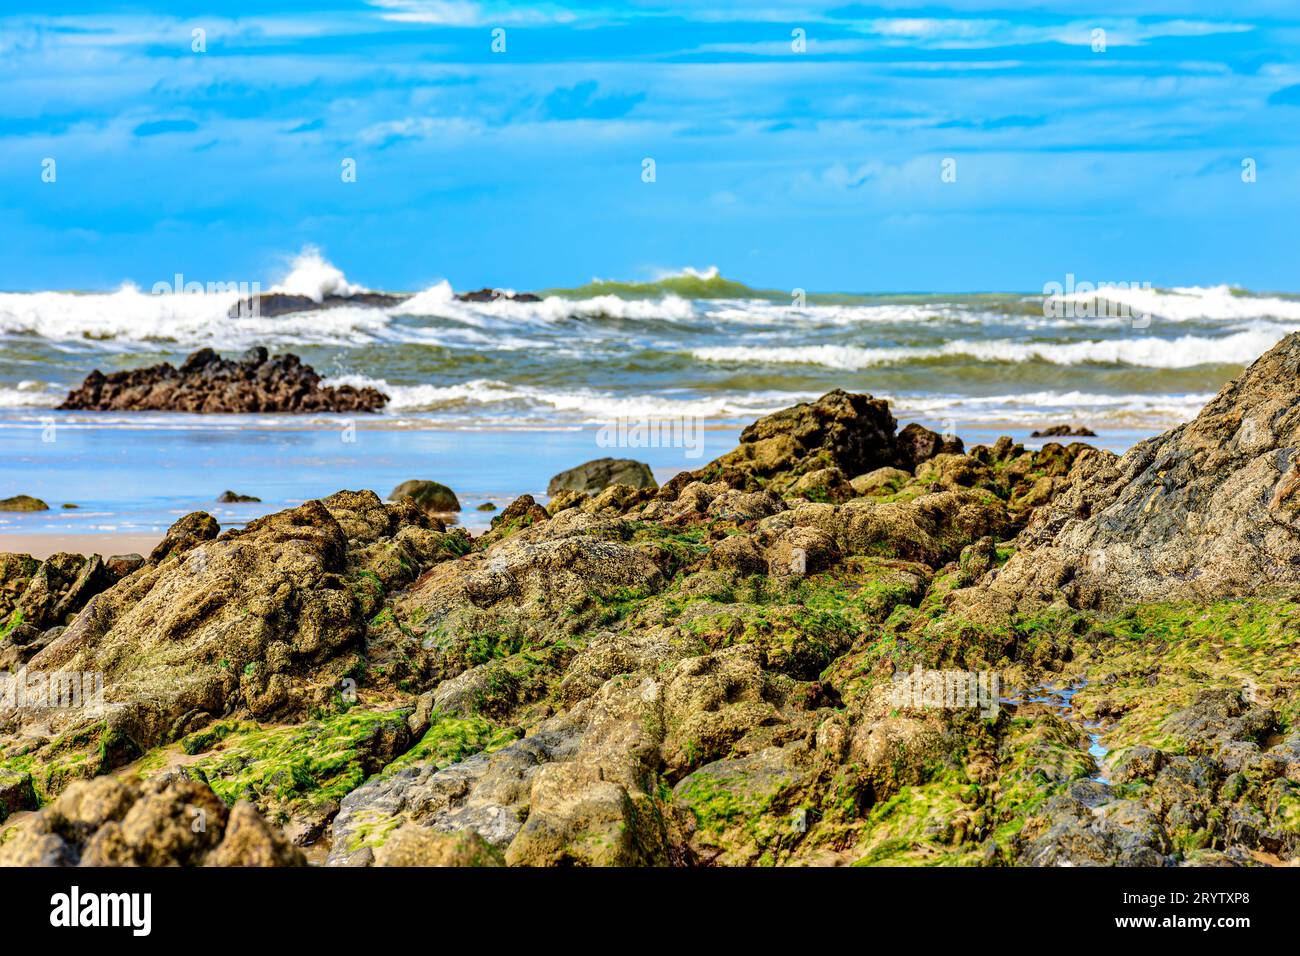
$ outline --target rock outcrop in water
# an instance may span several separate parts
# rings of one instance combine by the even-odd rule
[[[553,496],[564,490],[587,494],[595,494],[612,485],[623,485],[634,488],[656,488],[657,484],[648,465],[631,459],[616,459],[607,457],[586,462],[553,476],[548,483],[547,494]]]
[[[58,408],[68,410],[129,411],[145,410],[211,413],[375,412],[382,409],[389,397],[371,387],[323,386],[319,375],[296,356],[288,353],[270,357],[264,347],[252,348],[237,360],[223,359],[209,347],[191,354],[178,370],[167,362],[146,368],[105,374],[97,370],[91,373],[79,388],[73,390]]]
[[[33,512],[50,510],[48,505],[40,499],[24,494],[21,494],[0,500],[0,511],[15,512]]]
[[[485,302],[508,301],[530,303],[541,302],[541,297],[530,293],[517,293],[512,291],[490,288],[483,288],[478,290],[456,294],[456,298],[461,301],[470,302]]]
[[[411,297],[407,295],[372,292],[358,292],[348,296],[328,295],[318,298],[297,294],[270,292],[246,298],[232,306],[228,311],[229,318],[249,316],[275,317],[293,313],[325,310],[344,307],[386,308],[398,305]]]
[[[0,712],[0,781],[16,806],[45,805],[0,833],[0,846],[115,862],[155,858],[146,841],[101,858],[133,811],[66,836],[60,804],[77,783],[133,763],[161,793],[177,775],[242,816],[256,859],[291,861],[261,815],[284,823],[285,838],[338,865],[1179,864],[1245,865],[1293,861],[1300,852],[1300,697],[1293,673],[1300,589],[1260,557],[1288,567],[1297,338],[1293,336],[1222,394],[1198,420],[1118,458],[1078,444],[1028,451],[1008,439],[969,449],[922,429],[898,430],[884,402],[839,391],[755,422],[736,450],[657,489],[611,485],[594,495],[562,491],[545,508],[523,495],[480,538],[445,530],[417,506],[346,491],[218,535],[206,515],[187,516],[151,561],[91,595],[28,668],[103,672],[107,714]],[[1121,581],[1073,564],[1098,542],[1135,542]],[[210,847],[181,849],[176,862],[221,862],[231,823]],[[3,571],[7,583],[34,572],[20,557]],[[1195,574],[1170,577],[1172,555]]]

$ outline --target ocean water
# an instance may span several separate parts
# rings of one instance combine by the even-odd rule
[[[224,488],[261,496],[265,505],[226,508],[223,524],[345,487],[388,488],[410,476],[442,480],[462,494],[471,527],[487,522],[475,505],[543,491],[550,474],[605,453],[641,458],[665,478],[732,448],[740,428],[756,417],[838,387],[888,398],[898,419],[954,431],[971,443],[1068,421],[1097,431],[1094,443],[1117,450],[1192,417],[1219,388],[1290,331],[1300,329],[1300,296],[1218,287],[1107,290],[1101,293],[938,295],[793,294],[745,287],[712,271],[688,271],[650,283],[603,282],[544,292],[542,302],[459,303],[445,281],[389,309],[348,307],[276,317],[226,317],[239,293],[157,294],[128,287],[109,293],[0,293],[0,494],[33,493],[57,508],[38,515],[0,515],[0,532],[154,530],[195,507],[208,507]],[[218,416],[61,412],[53,408],[88,373],[179,361],[204,345],[232,354],[254,345],[295,352],[334,383],[372,384],[392,396],[386,412],[349,421],[333,416]],[[607,448],[598,444],[601,426],[616,421],[690,420],[703,428],[703,447]],[[275,288],[312,295],[353,293],[363,288],[312,252]]]

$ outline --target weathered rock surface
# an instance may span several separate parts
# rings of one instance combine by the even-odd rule
[[[1068,490],[1035,516],[1022,537],[1020,553],[1008,563],[996,580],[997,592],[1043,603],[1061,599],[1077,607],[1116,607],[1135,601],[1182,599],[1209,600],[1221,597],[1262,594],[1282,586],[1300,584],[1300,334],[1291,334],[1252,365],[1241,377],[1225,387],[1193,421],[1137,445],[1121,457],[1097,450],[1079,456],[1068,476]]]
[[[177,520],[168,530],[163,539],[152,551],[149,560],[154,563],[158,563],[170,555],[182,553],[217,537],[220,532],[220,526],[214,518],[205,512],[193,512]]]
[[[607,457],[587,462],[562,472],[551,478],[547,487],[547,494],[553,496],[564,490],[593,495],[612,485],[624,485],[634,488],[656,488],[657,484],[648,465],[631,459],[616,459]]]
[[[770,414],[747,427],[740,436],[740,446],[696,472],[695,477],[726,482],[735,487],[748,488],[781,474],[794,477],[831,466],[850,476],[897,463],[896,424],[885,401],[836,389],[812,403],[804,403]]]
[[[301,852],[272,829],[250,804],[241,802],[228,809],[207,786],[176,776],[159,778],[140,784],[108,776],[74,783],[55,802],[15,827],[0,846],[0,866],[305,866]]]
[[[95,595],[110,587],[133,569],[120,562],[106,563],[96,554],[88,558],[59,552],[42,561],[20,554],[0,554],[0,671],[17,670],[54,640]]]
[[[59,409],[108,411],[155,410],[201,413],[246,413],[369,412],[381,410],[389,398],[373,387],[321,386],[319,374],[290,353],[269,357],[266,349],[257,347],[237,360],[223,359],[208,347],[190,355],[179,369],[166,363],[146,368],[106,374],[96,370],[60,404]]]
[[[103,591],[87,587],[51,591],[43,579],[74,572],[56,557],[37,568],[17,607],[40,606],[42,622],[69,623],[26,662],[31,671],[103,674],[105,713],[70,710],[50,715],[18,714],[16,729],[48,728],[27,741],[28,753],[57,752],[82,742],[98,754],[81,769],[103,772],[237,710],[257,719],[299,719],[335,698],[349,669],[358,666],[368,620],[387,585],[411,580],[421,568],[457,551],[462,537],[437,530],[420,510],[408,504],[385,505],[371,492],[341,492],[329,498],[255,520],[242,529],[197,540],[158,551],[148,564]],[[77,573],[91,581],[102,566],[96,557]],[[41,784],[54,789],[67,779],[48,776]],[[70,620],[68,615],[77,601],[85,604]],[[0,747],[7,720],[0,713]]]

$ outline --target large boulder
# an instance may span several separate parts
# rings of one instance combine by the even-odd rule
[[[810,403],[802,403],[761,418],[741,432],[740,445],[690,476],[712,482],[720,480],[739,488],[759,487],[777,475],[796,476],[833,467],[843,474],[853,476],[897,463],[896,424],[886,401],[867,395],[835,390]]]
[[[1282,586],[1300,584],[1300,332],[1286,337],[1225,388],[1192,421],[1138,445],[1120,457],[1089,449],[1075,458],[1064,490],[1046,507],[1038,508],[1021,538],[1019,551],[992,582],[994,591],[1011,598],[1050,602],[1060,598],[1077,607],[1115,607],[1134,602],[1257,595]]]
[[[555,475],[548,483],[547,494],[553,496],[562,491],[569,491],[594,495],[612,485],[624,485],[639,489],[644,488],[656,488],[657,484],[648,465],[631,459],[616,459],[607,457],[590,461]]]
[[[205,512],[193,512],[177,520],[168,530],[163,539],[151,552],[150,561],[156,563],[173,554],[182,553],[217,537],[220,532],[220,526],[214,518]]]
[[[289,352],[271,358],[264,347],[250,349],[238,360],[223,359],[209,347],[191,354],[178,370],[167,362],[146,368],[104,374],[97,370],[91,373],[78,388],[71,391],[59,408],[71,410],[125,411],[154,410],[199,413],[242,413],[377,412],[388,402],[388,396],[371,387],[322,386],[320,374]]]

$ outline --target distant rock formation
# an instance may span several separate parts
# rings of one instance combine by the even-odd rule
[[[383,308],[399,304],[411,297],[407,295],[372,292],[361,292],[348,296],[328,295],[318,300],[305,295],[271,292],[249,297],[239,301],[228,310],[229,317],[234,318],[256,315],[272,317],[298,312],[313,311],[349,306]]]
[[[502,300],[520,302],[538,302],[542,300],[539,296],[529,293],[516,293],[498,289],[484,288],[479,290],[457,294],[456,298],[460,301],[473,302],[492,302]]]
[[[208,347],[191,354],[178,370],[167,362],[146,368],[107,374],[95,370],[58,408],[68,410],[126,411],[145,410],[205,413],[377,412],[388,402],[388,396],[371,387],[321,386],[321,377],[295,355],[287,353],[270,358],[265,347],[250,348],[239,360],[224,359]]]
[[[0,500],[0,511],[19,512],[32,512],[48,510],[48,505],[40,499],[24,494],[14,496]]]
[[[1087,427],[1067,424],[1059,424],[1042,429],[1033,431],[1030,437],[1096,437],[1096,433]]]
[[[228,317],[235,318],[257,315],[273,317],[300,312],[318,311],[342,307],[386,308],[399,305],[413,297],[408,293],[358,292],[348,296],[328,295],[318,299],[306,295],[277,292],[268,292],[244,298],[230,307]],[[454,297],[459,301],[480,303],[497,301],[534,302],[542,301],[537,295],[490,288],[460,293]]]

